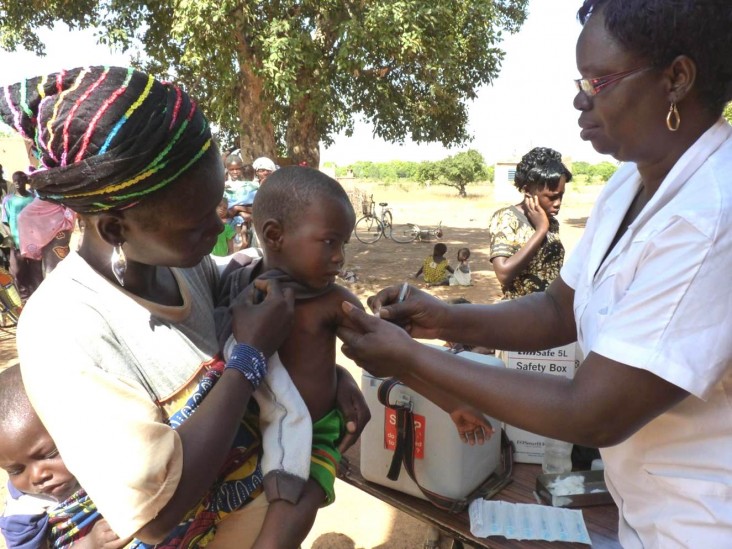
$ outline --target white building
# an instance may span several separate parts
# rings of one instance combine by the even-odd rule
[[[514,186],[514,178],[518,161],[511,161],[504,161],[496,162],[494,169],[494,200],[497,202],[503,202],[513,204],[520,202],[522,198],[521,194]]]

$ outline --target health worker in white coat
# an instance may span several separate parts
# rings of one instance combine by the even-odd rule
[[[546,436],[601,448],[607,484],[620,510],[619,539],[625,548],[727,547],[732,539],[732,282],[732,127],[721,115],[732,94],[732,2],[702,0],[586,0],[578,13],[583,29],[577,42],[576,59],[580,76],[573,105],[579,112],[580,136],[600,151],[624,163],[600,195],[580,243],[548,291],[493,305],[448,305],[412,287],[403,303],[398,301],[398,288],[387,288],[369,301],[376,317],[346,306],[354,328],[341,330],[345,353],[374,375],[418,379],[434,395],[443,391],[507,423]],[[586,358],[573,379],[505,369],[487,369],[416,343],[409,335],[519,351],[539,350],[578,341]]]

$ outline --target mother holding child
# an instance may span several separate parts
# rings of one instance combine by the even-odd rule
[[[67,206],[84,218],[86,230],[81,248],[63,260],[26,305],[18,327],[17,341],[24,385],[33,406],[67,466],[120,539],[133,536],[146,546],[179,547],[246,548],[254,544],[268,508],[262,493],[260,430],[251,397],[267,373],[267,360],[289,335],[294,319],[294,293],[275,280],[259,281],[231,303],[231,325],[236,342],[229,360],[222,361],[214,318],[215,297],[219,291],[219,273],[208,255],[223,227],[216,210],[224,191],[223,167],[206,119],[184,90],[132,69],[90,66],[36,78],[4,88],[0,97],[0,117],[33,143],[42,168],[30,175],[30,185],[43,199]],[[335,369],[336,404],[344,416],[347,433],[339,444],[342,451],[354,442],[370,415],[354,379],[342,368]]]

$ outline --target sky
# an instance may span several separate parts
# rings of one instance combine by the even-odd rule
[[[449,150],[438,144],[423,144],[406,143],[403,147],[373,139],[371,126],[359,124],[352,138],[338,137],[333,146],[321,152],[321,162],[328,161],[343,165],[359,160],[435,160],[471,148],[478,150],[489,163],[512,160],[536,146],[549,146],[575,161],[582,160],[594,163],[614,159],[597,154],[590,144],[579,139],[578,112],[571,106],[576,90],[573,79],[578,78],[575,60],[575,46],[581,27],[575,16],[581,2],[569,0],[530,0],[528,18],[518,33],[507,36],[501,46],[506,53],[500,74],[491,85],[479,89],[476,100],[469,104],[469,131],[474,140],[461,148]]]
[[[471,148],[479,151],[489,163],[514,160],[535,146],[548,146],[560,151],[566,158],[594,163],[613,159],[597,154],[589,144],[580,140],[577,122],[578,114],[572,106],[575,89],[572,80],[578,77],[575,62],[575,43],[581,28],[575,17],[580,1],[562,0],[530,0],[528,18],[518,33],[507,36],[501,46],[507,53],[499,75],[492,84],[478,90],[478,97],[469,104],[469,132],[474,139],[463,147],[448,149],[439,144],[418,144],[408,141],[399,146],[373,137],[370,124],[358,120],[353,137],[336,136],[333,146],[321,150],[321,163],[330,162],[343,166],[358,161],[380,161],[400,160],[413,161],[436,160]],[[24,78],[68,68],[94,64],[129,64],[129,56],[96,44],[92,31],[72,31],[60,27],[39,33],[47,48],[47,56],[39,58],[28,52],[0,52],[0,84],[9,84]]]

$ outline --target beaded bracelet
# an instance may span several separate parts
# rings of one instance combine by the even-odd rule
[[[234,346],[230,357],[225,366],[225,369],[233,368],[242,373],[247,380],[251,383],[256,390],[267,373],[267,364],[266,359],[263,353],[250,345],[239,343]]]

